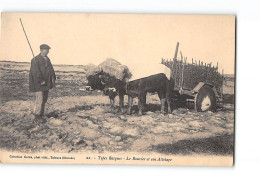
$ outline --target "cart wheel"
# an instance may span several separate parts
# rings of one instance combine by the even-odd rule
[[[210,110],[214,112],[216,111],[216,97],[214,92],[212,88],[206,85],[204,85],[199,91],[196,95],[195,98],[194,105],[194,109],[198,112],[202,112]]]

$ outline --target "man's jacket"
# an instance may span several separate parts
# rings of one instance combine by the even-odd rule
[[[29,92],[33,92],[44,91],[51,89],[54,87],[54,83],[56,79],[56,76],[52,65],[49,58],[47,57],[46,61],[40,54],[31,60],[31,64],[29,76]],[[43,85],[40,84],[44,81],[45,81],[45,84]]]

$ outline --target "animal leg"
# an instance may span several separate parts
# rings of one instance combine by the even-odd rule
[[[172,112],[171,105],[171,101],[168,97],[167,99],[168,109],[168,113],[171,113]]]
[[[175,107],[171,105],[173,105],[172,102],[173,104],[174,91],[175,81],[171,76],[169,83],[168,81],[167,90],[167,97],[168,109],[168,113],[172,113],[173,107]]]
[[[114,108],[114,102],[115,102],[114,98],[110,98],[110,109],[113,110],[114,110],[115,106]]]
[[[144,93],[140,93],[138,96],[138,110],[139,108],[138,114],[139,116],[143,115],[143,111],[144,107],[143,108],[144,102]]]
[[[121,112],[123,112],[124,100],[124,95],[120,93],[119,94],[119,104]]]
[[[166,100],[167,99],[163,98],[161,100],[161,113],[164,114],[165,112],[165,104]]]
[[[143,100],[142,99],[143,103],[145,109],[146,107],[146,93],[145,93],[142,98]]]
[[[168,113],[171,113],[172,112],[171,107],[171,98],[168,92],[166,94],[166,99],[168,107]]]
[[[166,96],[164,91],[161,91],[157,92],[161,102],[161,113],[164,114],[165,112],[165,106],[166,100]]]
[[[130,115],[131,113],[131,109],[133,102],[133,97],[132,97],[128,95],[128,107],[127,114]]]

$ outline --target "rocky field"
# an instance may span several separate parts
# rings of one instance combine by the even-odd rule
[[[47,123],[40,125],[35,124],[32,113],[34,95],[28,92],[28,77],[29,63],[17,63],[1,62],[0,68],[1,80],[1,88],[0,92],[1,100],[0,133],[0,148],[10,150],[14,150],[24,152],[33,152],[46,150],[58,152],[84,152],[88,151],[105,152],[129,151],[138,152],[155,152],[167,154],[179,154],[183,155],[196,154],[233,155],[234,129],[234,106],[231,104],[227,104],[215,113],[209,112],[197,113],[191,109],[183,108],[175,109],[172,114],[164,115],[160,114],[159,99],[156,94],[148,94],[147,99],[147,105],[145,115],[141,116],[137,116],[137,100],[134,101],[133,114],[129,116],[123,113],[119,113],[117,109],[111,111],[109,107],[109,99],[100,92],[96,92],[88,93],[83,91],[85,78],[82,66],[54,66],[58,77],[56,89],[50,92],[50,97],[46,106],[46,113]],[[232,81],[228,80],[229,90],[232,94]],[[118,98],[115,103],[118,104]]]

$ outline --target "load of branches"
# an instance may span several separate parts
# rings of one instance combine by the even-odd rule
[[[178,58],[170,60],[166,59],[162,59],[161,63],[165,65],[171,69],[172,70],[172,74],[175,80],[175,86],[179,87],[184,89],[191,90],[200,82],[204,82],[212,85],[216,87],[218,92],[222,87],[223,81],[223,75],[221,75],[218,71],[218,63],[217,66],[212,66],[212,64],[204,63],[200,61],[196,62],[198,61],[192,59],[192,62],[190,63],[187,62],[187,57],[182,57],[182,55],[181,54],[181,58]]]
[[[111,58],[107,58],[106,60],[101,63],[97,66],[93,64],[91,64],[87,65],[84,69],[86,73],[87,77],[91,75],[93,75],[97,74],[101,72],[104,72],[110,75],[111,76],[113,76],[118,79],[121,80],[126,77],[130,79],[132,76],[132,74],[129,69],[126,65],[122,65],[121,63],[116,60]]]

